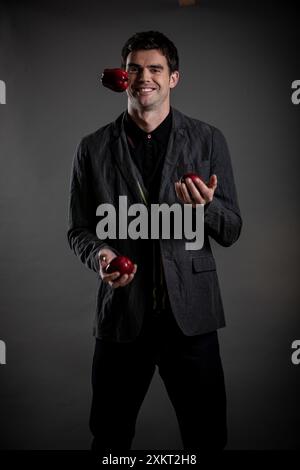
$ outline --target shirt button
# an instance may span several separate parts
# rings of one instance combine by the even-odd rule
[[[149,139],[151,139],[151,134],[148,134],[147,137]]]

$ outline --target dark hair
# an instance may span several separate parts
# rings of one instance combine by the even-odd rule
[[[157,31],[148,31],[146,32],[142,32],[136,33],[126,41],[125,45],[123,46],[121,54],[122,58],[122,67],[125,68],[126,64],[126,60],[129,53],[133,51],[142,50],[159,49],[166,58],[169,68],[170,73],[179,70],[179,62],[178,53],[177,49],[171,40],[170,40],[163,34]]]

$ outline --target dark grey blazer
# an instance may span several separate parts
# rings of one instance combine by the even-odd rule
[[[186,172],[195,171],[207,181],[214,172],[218,179],[218,185],[212,202],[205,206],[205,232],[203,249],[196,251],[186,251],[185,246],[186,240],[160,240],[161,255],[171,307],[180,328],[187,335],[203,334],[225,326],[224,314],[215,262],[210,245],[209,236],[223,246],[229,246],[237,240],[240,234],[242,223],[237,197],[229,151],[223,134],[216,128],[198,120],[187,117],[172,107],[173,123],[163,168],[159,194],[159,204],[164,202],[170,205],[178,201],[175,191],[174,183]],[[82,139],[75,154],[71,176],[68,241],[72,250],[87,267],[98,273],[97,253],[101,247],[107,246],[117,252],[130,257],[139,266],[134,281],[124,288],[113,289],[99,278],[99,282],[94,329],[94,336],[120,342],[132,341],[139,334],[144,316],[151,306],[151,299],[147,297],[147,274],[143,265],[143,259],[145,255],[145,240],[100,240],[96,234],[96,226],[99,220],[96,216],[96,209],[99,204],[111,203],[118,209],[119,195],[128,196],[128,204],[144,203],[139,186],[146,193],[139,174],[130,157],[123,125],[124,113],[116,120]]]

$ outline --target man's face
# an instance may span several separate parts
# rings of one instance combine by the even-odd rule
[[[133,108],[141,110],[158,110],[169,107],[170,101],[170,89],[175,87],[179,78],[179,72],[170,73],[166,57],[162,54],[160,50],[152,49],[150,50],[140,50],[131,52],[127,57],[126,64],[126,70],[128,71],[129,81],[127,92],[129,103]]]

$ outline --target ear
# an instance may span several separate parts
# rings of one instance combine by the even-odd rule
[[[171,73],[169,83],[170,88],[175,88],[179,80],[179,72],[177,71],[175,71]]]

